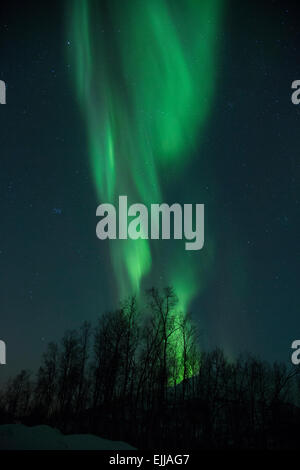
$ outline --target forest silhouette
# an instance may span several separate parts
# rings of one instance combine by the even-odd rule
[[[298,445],[298,430],[300,422],[300,409],[298,405],[300,397],[299,367],[276,363],[270,364],[247,353],[230,361],[221,349],[206,352],[202,350],[198,330],[191,316],[180,312],[176,295],[172,288],[158,289],[149,289],[141,305],[134,296],[121,303],[117,310],[103,314],[94,326],[85,321],[78,330],[67,331],[60,342],[49,344],[36,374],[23,370],[0,390],[0,424],[19,422],[29,425],[45,424],[59,429],[64,433],[92,433],[108,439],[123,440],[140,449],[296,449]]]

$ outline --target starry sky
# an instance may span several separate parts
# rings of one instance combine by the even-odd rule
[[[150,102],[144,99],[143,87],[159,94],[162,102],[172,77],[172,67],[165,79],[143,83],[143,72],[156,57],[166,61],[180,40],[183,57],[190,52],[198,37],[197,29],[187,29],[188,12],[172,11],[172,17],[179,28],[178,38],[170,33],[165,37],[166,57],[161,57],[160,46],[136,63],[122,60],[134,52],[134,44],[126,41],[133,26],[120,7],[102,17],[99,23],[104,39],[98,32],[92,56],[91,81],[103,74],[102,85],[93,91],[94,100],[100,110],[100,124],[94,108],[86,105],[87,95],[80,93],[78,74],[80,65],[88,74],[88,62],[78,63],[80,48],[84,42],[81,23],[77,24],[74,3],[61,1],[16,3],[1,6],[0,25],[1,48],[0,77],[7,85],[7,104],[0,107],[1,137],[0,203],[1,211],[0,254],[1,279],[0,336],[7,344],[7,365],[0,370],[0,382],[21,368],[35,370],[48,342],[59,339],[65,330],[78,327],[84,320],[94,321],[105,310],[117,307],[119,295],[124,292],[115,258],[121,260],[119,248],[95,238],[96,208],[106,195],[91,163],[91,141],[103,146],[102,133],[108,97],[114,96],[113,109],[119,119],[118,128],[111,131],[113,141],[124,126],[137,150],[134,160],[125,158],[126,146],[116,145],[116,154],[122,153],[122,166],[117,162],[115,195],[126,190],[126,184],[142,158],[148,158],[141,137],[137,140],[138,122],[148,123],[142,112]],[[151,267],[143,278],[141,288],[173,284],[184,298],[186,285],[194,286],[186,304],[200,328],[203,348],[220,346],[231,356],[247,350],[268,360],[289,360],[291,342],[300,335],[299,304],[296,294],[299,275],[299,174],[298,137],[300,125],[300,107],[291,104],[291,82],[300,78],[300,32],[299,9],[294,1],[270,2],[226,0],[220,8],[216,29],[210,29],[205,37],[207,54],[213,58],[211,68],[204,73],[198,63],[192,67],[194,88],[178,91],[178,100],[192,98],[197,120],[182,116],[182,121],[192,135],[193,145],[182,143],[176,147],[176,158],[184,160],[181,166],[172,160],[151,166],[159,183],[162,202],[196,202],[205,204],[207,229],[205,248],[197,253],[186,252],[174,242],[153,250]],[[165,105],[173,111],[174,91],[170,85]],[[130,121],[127,115],[123,89],[128,88],[127,99],[131,106]],[[91,2],[99,13],[107,10],[105,2]],[[132,23],[147,26],[147,18],[142,13]],[[87,37],[94,37],[98,19],[96,15]],[[196,111],[203,108],[203,100],[209,100],[209,105],[201,117]],[[138,181],[132,195],[138,197],[142,192]],[[153,100],[153,117],[161,109]],[[213,91],[206,85],[207,73],[213,84]],[[129,295],[136,284],[129,283],[125,290]],[[141,168],[141,180],[146,183],[150,173],[144,176]],[[174,56],[174,67],[181,62]],[[127,74],[124,82],[121,71]]]

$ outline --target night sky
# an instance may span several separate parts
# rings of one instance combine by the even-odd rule
[[[198,127],[192,120],[184,121],[193,138],[193,145],[178,153],[183,162],[179,165],[170,160],[156,170],[163,199],[155,202],[205,203],[207,229],[205,246],[199,253],[187,252],[176,242],[152,242],[152,266],[142,280],[141,288],[172,284],[174,274],[184,296],[184,282],[192,272],[193,294],[186,304],[200,328],[203,348],[220,346],[231,356],[247,350],[268,360],[289,360],[291,342],[300,336],[299,305],[297,290],[299,279],[299,150],[300,107],[291,103],[291,82],[300,78],[300,14],[295,2],[228,1],[224,2],[216,30],[211,32],[216,44],[205,52],[213,55],[214,90],[209,99],[209,107]],[[100,188],[97,192],[89,152],[90,145],[87,122],[90,112],[76,95],[76,60],[82,37],[76,25],[75,36],[69,31],[73,5],[64,1],[11,3],[1,8],[0,21],[1,53],[0,78],[7,83],[7,104],[0,107],[1,139],[0,203],[1,207],[0,251],[1,281],[0,336],[7,343],[7,364],[0,369],[0,381],[23,368],[35,370],[48,342],[59,339],[66,329],[76,328],[85,320],[93,321],[107,309],[116,308],[121,292],[114,252],[122,263],[118,246],[96,239],[96,207],[101,203],[101,177],[96,183]],[[120,2],[114,17],[101,3],[97,11],[105,11],[95,42],[100,46],[93,79],[105,74],[105,79],[93,94],[103,122],[109,97],[113,97],[113,110],[123,107],[117,132],[125,128],[137,150],[135,157],[122,154],[116,178],[116,194],[124,193],[130,180],[133,162],[139,165],[143,140],[135,142],[140,114],[147,102],[139,104],[142,72],[149,66],[150,51],[140,61],[134,74],[134,59],[124,63],[124,56],[131,56],[130,45],[117,37],[120,32],[126,38],[133,27],[123,12],[125,2]],[[190,49],[198,31],[187,29],[183,7],[179,33],[183,52]],[[207,89],[204,81],[210,78],[200,69],[192,97],[196,111],[203,105],[202,91]],[[101,127],[92,108],[92,135],[101,147]],[[146,184],[154,166],[146,176],[139,167],[139,182]],[[164,79],[155,86],[164,102]],[[175,90],[166,89],[172,110]],[[96,34],[98,17],[96,15],[90,35]],[[136,107],[129,113],[126,103],[132,106],[137,93]],[[153,54],[153,63],[160,52],[157,44]],[[159,106],[153,101],[154,121]]]

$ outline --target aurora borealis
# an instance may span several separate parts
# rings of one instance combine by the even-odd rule
[[[217,45],[216,33],[220,27],[222,0],[186,1],[182,17],[182,2],[153,0],[143,2],[134,0],[128,3],[117,1],[103,2],[85,0],[81,2],[69,2],[69,24],[68,33],[72,46],[68,50],[74,65],[76,90],[87,132],[91,169],[97,194],[101,202],[115,203],[120,194],[127,194],[131,203],[136,202],[148,205],[163,202],[167,188],[161,183],[161,175],[171,168],[180,173],[191,157],[191,151],[198,143],[199,130],[203,129],[209,116],[214,97],[215,81],[215,53]],[[142,239],[111,244],[111,257],[120,296],[124,296],[131,292],[139,293],[142,279],[151,272],[153,263],[158,268],[161,264],[161,252],[165,247],[157,245],[153,248],[148,240]],[[206,273],[209,258],[203,258],[200,271],[192,257],[184,256],[174,247],[168,263],[165,282],[175,287],[183,307],[187,307]],[[185,273],[184,280],[181,274],[183,264]]]
[[[182,308],[189,311],[199,327],[201,346],[208,349],[219,345],[230,356],[249,351],[269,360],[289,360],[291,344],[299,332],[298,271],[298,220],[299,204],[298,175],[299,107],[291,103],[291,83],[299,78],[299,8],[292,0],[263,2],[257,0],[153,1],[86,1],[18,2],[11,0],[3,9],[0,22],[1,50],[0,80],[5,81],[7,105],[0,105],[1,143],[0,202],[1,206],[0,255],[1,287],[0,339],[7,343],[7,365],[0,368],[0,381],[24,368],[35,370],[48,342],[59,340],[65,330],[76,328],[85,320],[95,321],[103,312],[117,308],[122,297],[152,287],[174,286]],[[205,244],[202,250],[191,252],[184,250],[184,240],[132,240],[100,241],[96,236],[96,207],[102,203],[114,203],[125,193],[129,203],[205,204]]]

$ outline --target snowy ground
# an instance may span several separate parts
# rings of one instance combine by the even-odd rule
[[[0,425],[0,450],[136,450],[128,444],[122,442],[106,440],[93,435],[64,435],[57,430],[45,425],[30,427],[25,426],[21,424]]]

